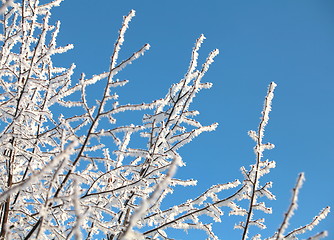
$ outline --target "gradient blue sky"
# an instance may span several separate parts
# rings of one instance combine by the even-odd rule
[[[85,0],[66,0],[53,13],[53,20],[59,19],[62,23],[58,44],[74,43],[76,49],[56,59],[58,64],[67,65],[73,62],[77,64],[76,77],[83,71],[89,76],[108,70],[110,53],[123,17],[133,8],[137,13],[126,35],[126,41],[121,57],[126,57],[146,43],[150,43],[152,47],[148,53],[125,70],[119,77],[131,80],[121,95],[121,102],[147,102],[164,96],[170,85],[181,79],[187,68],[191,51],[196,38],[202,33],[207,37],[200,52],[202,61],[213,48],[219,48],[221,52],[204,80],[213,82],[214,87],[199,94],[193,106],[201,112],[199,118],[203,124],[218,122],[220,126],[214,133],[205,133],[182,150],[187,167],[179,169],[177,176],[183,178],[194,178],[199,180],[198,187],[177,190],[172,198],[168,198],[170,202],[178,202],[188,198],[193,198],[215,183],[224,183],[242,177],[239,168],[244,165],[248,166],[254,162],[253,142],[247,135],[247,131],[257,128],[265,94],[269,83],[274,80],[278,85],[273,105],[270,122],[267,128],[265,140],[276,144],[276,149],[265,152],[265,158],[276,161],[277,166],[266,179],[274,182],[273,192],[277,195],[277,201],[266,202],[274,208],[274,213],[266,218],[269,233],[262,231],[264,237],[275,230],[288,206],[291,196],[291,190],[294,185],[299,172],[305,172],[306,180],[300,194],[299,208],[290,225],[295,228],[308,223],[319,210],[328,205],[334,207],[334,138],[334,93],[334,0],[256,0],[252,1],[244,0],[233,1],[219,0],[198,1],[176,0],[165,1],[141,0],[114,1],[108,0],[91,1]],[[240,231],[231,229],[236,218],[223,217],[223,224],[215,224],[214,228],[221,239],[239,239]],[[334,218],[332,213],[314,232],[333,229],[329,239],[333,239],[334,233]],[[205,235],[195,231],[195,234],[183,235],[176,234],[176,239],[205,239]]]

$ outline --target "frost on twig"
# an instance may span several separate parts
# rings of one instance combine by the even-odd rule
[[[151,47],[147,43],[125,59],[119,58],[129,24],[135,13],[132,9],[124,18],[111,54],[109,69],[93,76],[86,76],[83,72],[79,80],[73,80],[75,65],[60,67],[54,65],[53,56],[73,49],[72,45],[58,46],[57,37],[60,30],[60,22],[52,23],[50,18],[52,8],[58,6],[63,0],[45,1],[41,4],[38,0],[4,1],[0,7],[2,31],[0,35],[1,50],[0,61],[0,239],[94,239],[104,237],[108,239],[169,239],[168,229],[199,229],[205,231],[210,239],[219,239],[213,231],[212,222],[223,222],[224,208],[228,210],[230,215],[244,216],[246,220],[235,227],[243,230],[243,239],[247,238],[248,230],[251,225],[265,228],[264,219],[253,218],[255,210],[271,214],[271,209],[258,199],[262,197],[276,199],[270,191],[272,183],[268,182],[261,186],[259,179],[275,167],[275,162],[262,159],[263,151],[275,147],[269,143],[262,143],[265,127],[268,121],[275,84],[270,84],[258,132],[250,131],[249,135],[255,142],[256,163],[248,170],[243,167],[244,181],[235,180],[225,184],[216,184],[197,197],[165,209],[161,207],[164,198],[173,192],[174,186],[196,186],[196,180],[190,179],[186,180],[174,178],[177,168],[185,165],[178,150],[204,132],[216,130],[217,123],[205,126],[195,119],[199,112],[190,106],[201,89],[208,89],[213,85],[202,80],[218,53],[218,49],[212,51],[201,66],[198,62],[199,50],[205,38],[202,34],[197,40],[193,49],[188,69],[182,79],[170,87],[165,97],[146,103],[123,103],[124,99],[117,94],[117,90],[127,84],[128,80],[117,80],[117,74],[140,57]],[[325,208],[311,223],[283,235],[295,207],[291,207],[279,231],[272,239],[294,239],[296,235],[311,229],[328,214],[329,208]],[[119,122],[119,115],[141,110],[143,117],[138,125]],[[251,202],[247,209],[236,204],[243,199]],[[328,233],[322,232],[308,239],[319,239]],[[225,189],[233,194],[224,196]],[[261,235],[257,234],[252,239],[260,239]],[[94,88],[94,96],[87,94]],[[138,144],[138,138],[147,145]],[[204,216],[208,216],[212,221],[207,222]]]
[[[171,87],[165,98],[146,103],[132,104],[120,104],[115,88],[124,86],[128,81],[114,78],[119,72],[146,52],[150,46],[146,44],[126,59],[119,61],[119,55],[129,23],[135,14],[133,10],[125,17],[111,55],[109,71],[87,78],[83,73],[78,82],[72,80],[75,64],[67,68],[53,66],[52,55],[63,53],[71,49],[72,45],[63,47],[57,46],[57,38],[60,28],[60,23],[52,24],[50,18],[52,8],[59,5],[61,0],[41,4],[36,0],[27,0],[10,5],[10,1],[4,3],[3,27],[0,66],[0,93],[1,143],[0,147],[3,152],[0,171],[2,210],[0,238],[19,238],[58,239],[85,236],[89,239],[102,232],[107,236],[117,238],[131,232],[133,228],[145,225],[161,212],[160,205],[166,194],[171,193],[174,185],[190,186],[197,182],[193,180],[180,180],[173,177],[177,167],[184,165],[177,150],[203,132],[215,130],[217,124],[203,126],[193,118],[199,113],[190,109],[190,105],[197,93],[204,88],[210,88],[212,84],[200,82],[219,50],[212,51],[201,68],[197,69],[198,50],[204,39],[203,34],[196,42],[188,71],[182,80]],[[117,123],[117,115],[123,111],[147,111],[141,125]],[[87,90],[99,82],[105,83],[98,100],[94,105],[87,94]],[[222,187],[214,187],[196,201],[198,205],[204,206],[204,200],[225,188],[234,187],[237,183]],[[139,135],[147,141],[147,148],[134,148],[131,140],[134,135]],[[210,208],[206,206],[196,214],[208,213],[217,219],[219,212],[214,204]],[[74,110],[57,116],[52,109],[66,107]],[[193,227],[204,229],[212,236],[209,224],[195,223]],[[154,220],[156,227],[163,222]],[[77,144],[74,148],[71,141]],[[149,216],[150,220],[144,220]]]
[[[265,101],[259,126],[257,132],[253,131],[249,131],[249,135],[256,143],[254,150],[256,157],[256,163],[250,167],[250,170],[246,170],[243,166],[241,170],[245,178],[244,183],[243,191],[240,195],[239,200],[245,199],[249,201],[248,209],[239,208],[237,211],[231,211],[231,214],[236,215],[241,215],[246,217],[246,220],[236,225],[235,228],[242,230],[242,238],[243,240],[248,238],[249,227],[252,225],[264,229],[266,226],[263,219],[254,219],[254,211],[258,210],[268,214],[272,213],[272,208],[266,207],[265,202],[260,202],[257,200],[261,197],[265,197],[271,200],[275,199],[274,194],[269,190],[273,183],[268,182],[261,186],[259,181],[262,176],[269,173],[271,169],[275,167],[275,161],[262,160],[264,150],[274,148],[274,145],[270,143],[263,143],[264,131],[269,119],[269,115],[276,85],[273,81],[269,86]],[[258,234],[256,237],[254,238],[259,239]]]
[[[256,163],[250,167],[250,170],[246,170],[243,166],[241,170],[245,178],[243,187],[238,200],[249,199],[249,205],[247,210],[239,207],[231,211],[230,214],[237,215],[246,216],[246,220],[236,225],[235,228],[242,230],[242,239],[248,239],[250,226],[256,226],[261,229],[267,228],[263,218],[258,219],[254,218],[255,210],[259,210],[267,214],[271,214],[273,210],[269,207],[265,207],[265,202],[259,202],[258,200],[261,196],[271,200],[275,200],[275,195],[269,190],[272,186],[272,182],[267,182],[261,187],[259,179],[264,175],[269,173],[271,169],[275,167],[275,161],[262,160],[264,150],[274,148],[274,145],[270,143],[263,143],[265,127],[268,123],[270,111],[276,85],[273,81],[269,86],[265,100],[260,123],[257,132],[253,131],[249,131],[249,135],[256,143],[254,150],[256,157]],[[297,239],[295,236],[303,233],[314,228],[320,221],[326,217],[330,209],[327,207],[323,210],[314,219],[311,223],[302,227],[296,229],[285,235],[284,234],[288,226],[289,222],[297,207],[298,193],[304,180],[304,175],[303,173],[299,175],[297,183],[293,191],[293,195],[290,206],[278,231],[270,239]],[[313,236],[316,238],[325,236],[326,232]],[[251,239],[261,239],[260,235],[256,234]]]
[[[198,53],[197,52],[205,36],[200,36],[195,45],[189,69],[184,78],[178,83],[173,85],[164,99],[163,99],[156,105],[154,114],[144,116],[144,123],[145,131],[140,135],[148,139],[147,150],[127,149],[116,153],[143,159],[139,172],[138,181],[145,183],[143,189],[150,189],[149,184],[152,178],[158,184],[150,190],[147,194],[143,195],[141,203],[137,210],[129,219],[123,239],[130,239],[133,226],[142,227],[147,224],[146,215],[150,213],[150,225],[156,226],[151,230],[145,232],[145,235],[154,236],[161,233],[166,228],[171,227],[175,227],[179,228],[175,223],[167,225],[163,218],[159,221],[152,219],[160,219],[160,204],[166,194],[172,190],[170,185],[181,184],[185,186],[188,185],[187,181],[181,181],[173,178],[176,167],[184,165],[181,158],[177,153],[178,149],[189,142],[201,133],[207,131],[213,131],[216,127],[216,123],[209,126],[203,126],[192,118],[199,113],[196,111],[189,111],[190,106],[196,93],[202,89],[210,87],[212,85],[200,83],[202,78],[212,62],[214,57],[218,54],[217,49],[210,54],[200,70],[196,70]],[[179,225],[188,226],[195,228],[205,229],[209,235],[214,236],[208,225],[200,223],[187,224],[185,220],[189,218],[185,216],[183,219],[179,218]],[[178,208],[174,208],[168,211],[176,211],[169,216],[179,216],[181,212]],[[192,216],[206,214],[212,211],[211,209],[206,211],[199,211]],[[131,201],[136,200],[134,196],[139,194],[132,190],[130,195]]]
[[[291,203],[288,210],[285,214],[284,220],[283,221],[279,229],[278,230],[277,236],[277,240],[283,238],[283,235],[288,226],[290,220],[298,206],[297,203],[299,191],[302,186],[304,179],[304,175],[305,174],[301,173],[298,178],[296,186],[293,189],[293,194],[292,198]]]
[[[305,233],[306,231],[310,231],[323,220],[327,216],[330,211],[330,210],[329,206],[320,211],[320,213],[308,224],[301,227],[297,228],[286,234],[285,233],[285,232],[294,213],[298,206],[298,203],[297,205],[299,191],[302,186],[302,184],[304,180],[304,175],[302,172],[298,177],[296,185],[293,189],[293,193],[290,205],[287,212],[285,213],[283,221],[277,232],[276,234],[275,232],[275,239],[277,240],[290,239],[296,239],[297,235]],[[319,239],[326,236],[327,232],[325,230],[324,232],[315,235],[315,236],[308,238],[311,239]]]

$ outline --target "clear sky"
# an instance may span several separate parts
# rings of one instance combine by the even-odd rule
[[[62,22],[58,44],[74,43],[76,49],[57,58],[57,63],[68,65],[73,62],[77,64],[76,77],[83,71],[89,76],[108,70],[110,56],[122,19],[131,9],[136,9],[136,16],[131,23],[121,57],[126,57],[146,43],[150,43],[151,48],[148,53],[126,69],[119,77],[131,80],[125,90],[119,93],[123,102],[147,102],[164,96],[170,85],[182,78],[187,68],[192,47],[197,37],[203,33],[207,38],[200,52],[202,61],[212,49],[218,48],[221,52],[204,80],[214,83],[212,90],[203,90],[195,100],[193,107],[201,112],[199,118],[203,124],[219,123],[219,127],[214,133],[205,133],[184,148],[181,153],[188,166],[178,170],[177,176],[181,178],[194,178],[199,180],[198,187],[176,190],[175,195],[167,200],[176,203],[188,198],[193,198],[215,183],[224,183],[242,177],[239,168],[243,165],[247,167],[254,162],[253,142],[247,135],[247,130],[256,130],[268,84],[273,80],[278,84],[265,140],[275,144],[277,148],[265,152],[265,158],[276,161],[277,166],[266,179],[274,182],[273,190],[278,200],[266,203],[274,208],[274,213],[266,217],[269,233],[262,231],[264,237],[275,231],[287,208],[291,197],[291,191],[299,172],[305,172],[306,180],[300,194],[299,208],[291,223],[291,227],[298,227],[307,223],[326,205],[334,206],[334,74],[334,0],[252,0],[209,0],[205,1],[191,0],[177,0],[163,1],[143,0],[111,1],[65,0],[60,7],[54,10],[53,20],[58,19]],[[239,239],[240,231],[230,229],[236,219],[225,216],[222,224],[215,224],[214,229],[221,239]],[[334,217],[331,215],[317,227],[316,232],[326,229],[330,231],[330,239],[334,238]],[[175,239],[204,239],[206,235],[196,232],[182,237],[177,233]]]

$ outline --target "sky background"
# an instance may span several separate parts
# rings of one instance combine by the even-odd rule
[[[272,80],[278,84],[265,140],[275,144],[277,148],[265,152],[265,158],[276,161],[277,167],[262,181],[269,180],[274,182],[273,191],[278,201],[266,201],[267,206],[273,207],[274,213],[265,217],[269,229],[261,232],[264,237],[269,237],[276,230],[291,200],[291,192],[299,172],[305,172],[306,180],[300,194],[299,208],[291,222],[291,228],[306,224],[326,205],[334,206],[334,137],[334,93],[334,0],[271,0],[237,1],[215,0],[201,1],[195,0],[171,1],[135,0],[118,1],[106,0],[93,1],[83,0],[65,0],[59,8],[54,9],[52,18],[62,22],[58,45],[73,43],[76,48],[56,58],[57,63],[66,66],[76,62],[76,76],[83,72],[91,76],[108,70],[110,54],[123,18],[131,9],[136,9],[136,14],[126,35],[126,40],[120,57],[125,58],[148,42],[151,46],[150,51],[123,71],[118,78],[131,80],[129,84],[119,93],[121,102],[141,103],[164,97],[170,85],[180,80],[185,74],[195,40],[203,33],[207,38],[200,51],[200,64],[211,50],[218,48],[221,52],[204,79],[215,84],[211,90],[203,90],[194,101],[193,108],[199,110],[201,114],[198,118],[204,126],[218,121],[220,127],[214,132],[203,134],[181,150],[187,166],[178,170],[177,177],[199,179],[198,187],[177,188],[173,196],[166,199],[169,203],[179,203],[183,200],[195,197],[214,184],[223,183],[242,178],[239,167],[254,164],[253,142],[247,135],[247,130],[256,130],[268,85]],[[232,229],[235,222],[244,219],[227,217],[227,211],[222,224],[214,224],[214,230],[221,239],[240,239],[241,231]],[[314,231],[317,232],[326,229],[330,231],[330,240],[334,235],[334,214],[330,214]],[[205,239],[205,234],[191,230],[187,236],[176,232],[175,239]]]

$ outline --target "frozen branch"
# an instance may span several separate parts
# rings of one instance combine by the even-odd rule
[[[244,225],[240,225],[243,230],[242,240],[244,240],[248,238],[249,227],[252,223],[256,223],[257,221],[254,222],[252,218],[253,214],[254,207],[256,206],[257,197],[257,193],[259,186],[259,179],[261,176],[260,170],[262,157],[264,149],[268,149],[267,144],[263,144],[262,141],[264,136],[265,126],[267,125],[269,118],[269,113],[271,109],[272,100],[274,95],[274,90],[277,85],[273,82],[269,85],[267,94],[265,99],[264,106],[262,113],[262,117],[259,125],[257,133],[251,130],[249,134],[252,139],[256,141],[256,145],[254,149],[256,157],[256,163],[250,173],[246,175],[250,177],[246,179],[250,184],[251,191],[250,194],[250,201],[247,213],[247,217]],[[259,223],[259,227],[263,225],[262,223]],[[274,146],[270,145],[270,149]]]
[[[3,0],[0,9],[2,30],[0,34],[1,49],[0,58],[0,187],[0,240],[11,239],[90,239],[105,237],[109,240],[124,239],[171,239],[167,229],[198,229],[204,231],[209,239],[218,239],[211,222],[221,222],[226,208],[229,214],[242,216],[247,219],[237,225],[243,232],[243,239],[247,239],[250,225],[265,228],[264,218],[254,218],[255,210],[270,214],[273,210],[257,199],[263,197],[274,200],[275,196],[270,190],[273,182],[267,182],[261,185],[259,179],[275,167],[275,162],[262,159],[263,151],[275,147],[270,143],[263,143],[264,132],[269,118],[275,83],[270,84],[265,101],[261,119],[257,132],[250,130],[249,135],[255,142],[256,163],[248,170],[242,166],[243,182],[237,180],[223,184],[214,185],[198,196],[163,210],[165,197],[173,192],[175,186],[195,186],[197,181],[193,179],[178,179],[175,175],[177,168],[185,165],[178,150],[203,133],[216,130],[217,123],[203,125],[198,119],[199,111],[192,109],[194,99],[201,90],[211,88],[213,83],[201,81],[219,53],[217,49],[210,52],[202,64],[199,63],[199,51],[205,39],[204,35],[199,36],[191,52],[189,66],[183,78],[171,86],[164,97],[144,103],[123,103],[124,99],[118,95],[118,88],[126,86],[129,81],[116,78],[117,74],[144,54],[151,47],[147,43],[126,58],[119,59],[129,24],[136,13],[133,9],[124,18],[111,54],[109,66],[104,72],[88,77],[82,72],[80,79],[73,79],[75,64],[66,67],[54,65],[54,55],[62,54],[71,49],[74,45],[58,46],[57,40],[60,29],[60,22],[53,22],[50,11],[61,4],[62,0],[39,1],[35,0]],[[314,227],[327,216],[330,208],[325,208],[311,222],[284,235],[296,206],[300,182],[293,191],[292,203],[277,233],[271,239],[292,238]],[[308,239],[319,239],[326,236],[328,232],[321,232]],[[246,210],[237,201],[250,201]],[[260,234],[255,234],[251,239],[260,240]]]

